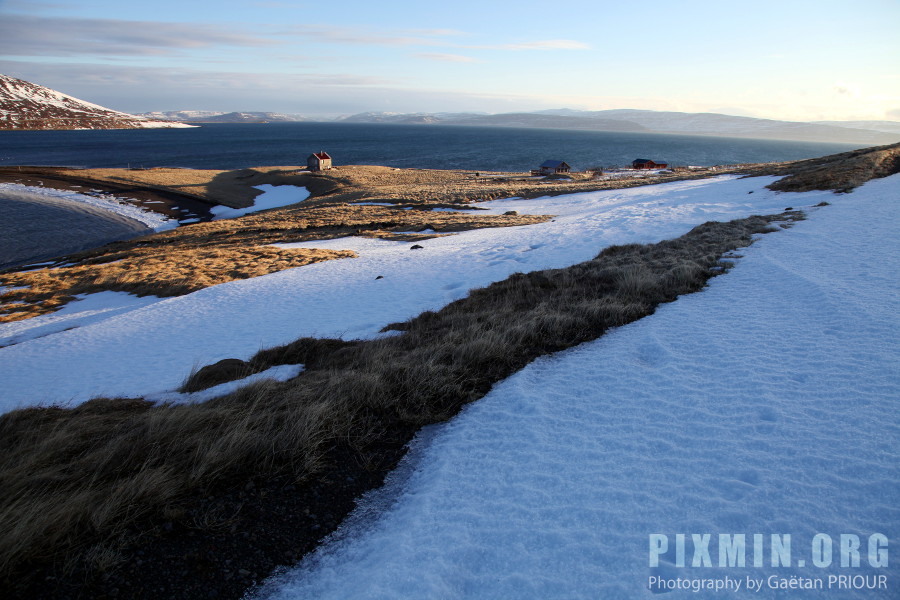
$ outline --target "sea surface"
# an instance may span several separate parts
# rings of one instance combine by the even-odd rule
[[[335,165],[348,164],[382,165],[395,167],[503,171],[528,171],[549,159],[566,161],[576,170],[598,167],[627,166],[638,157],[674,165],[721,165],[805,159],[846,151],[858,145],[660,134],[424,125],[325,123],[274,123],[270,124],[210,124],[188,129],[37,131],[0,131],[0,166],[29,165],[53,165],[83,167],[173,167],[231,169],[258,166],[305,165],[309,153],[325,150],[334,158]]]

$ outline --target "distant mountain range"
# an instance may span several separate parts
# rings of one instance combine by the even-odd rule
[[[119,129],[188,127],[189,125],[164,121],[152,120],[116,111],[81,100],[54,90],[23,80],[0,74],[0,130],[19,129]]]
[[[561,115],[542,112],[540,113],[509,113],[497,114],[447,113],[427,114],[423,113],[405,114],[379,113],[363,113],[340,119],[344,122],[363,122],[458,125],[500,127],[512,127],[609,131],[648,131],[640,124],[624,120],[597,118],[586,118],[575,115]]]
[[[156,112],[140,113],[141,117],[166,121],[175,121],[191,123],[256,123],[309,121],[314,120],[298,114],[267,112],[234,112],[226,113],[207,111],[167,111],[165,112]]]
[[[815,121],[814,123],[843,127],[861,129],[865,129],[890,133],[900,133],[900,122],[894,121],[864,120],[856,121]]]
[[[868,146],[900,142],[900,121],[833,121],[797,122],[734,116],[712,113],[690,113],[624,109],[597,111],[554,109],[545,111],[495,114],[477,113],[403,113],[369,112],[333,119],[332,122],[359,123],[382,123],[532,128],[697,135],[821,142],[850,143]],[[166,127],[189,127],[191,123],[262,123],[322,121],[295,113],[257,112],[171,111],[131,115],[92,104],[36,84],[0,74],[0,129],[100,129]]]
[[[599,111],[583,111],[567,109],[555,109],[533,112],[492,114],[480,113],[412,113],[366,112],[338,118],[332,122],[535,128],[602,131],[658,133],[821,142],[856,143],[863,145],[889,144],[900,141],[900,122],[884,121],[841,121],[795,122],[734,116],[712,113],[690,113],[624,109]],[[199,123],[254,123],[323,120],[292,113],[250,112],[219,113],[198,111],[147,112],[141,115],[149,118]]]
[[[713,113],[687,113],[624,109],[599,111],[582,111],[567,109],[554,109],[528,113],[483,114],[469,113],[363,113],[339,119],[345,122],[352,122],[461,125],[499,127],[523,127],[604,131],[659,133],[822,142],[841,142],[868,145],[888,144],[900,141],[900,123],[888,121],[795,122],[732,116]]]

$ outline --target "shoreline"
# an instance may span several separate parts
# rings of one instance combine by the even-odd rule
[[[135,219],[107,209],[58,196],[40,195],[23,188],[22,190],[0,189],[0,218],[2,233],[0,237],[0,270],[25,266],[40,261],[47,260],[98,247],[116,241],[122,241],[154,233],[155,229]]]
[[[155,212],[174,219],[185,218],[184,213],[188,213],[202,221],[210,220],[212,216],[209,210],[213,204],[199,198],[180,193],[174,190],[155,189],[129,181],[104,180],[96,178],[84,177],[82,172],[89,170],[76,167],[59,167],[27,166],[23,165],[15,167],[0,167],[0,184],[10,183],[77,193],[93,192],[122,198],[135,206]],[[120,169],[124,172],[129,169]]]

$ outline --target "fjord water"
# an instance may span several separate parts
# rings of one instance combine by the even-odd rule
[[[851,144],[780,141],[662,134],[449,126],[340,123],[272,123],[268,124],[209,124],[187,129],[37,131],[0,131],[0,166],[27,165],[52,165],[86,167],[173,167],[229,169],[257,166],[304,165],[308,154],[325,149],[335,158],[335,164],[361,164],[411,168],[460,169],[494,171],[527,171],[548,159],[565,160],[575,169],[629,165],[635,158],[647,158],[672,165],[722,165],[803,159],[841,152],[857,147]]]

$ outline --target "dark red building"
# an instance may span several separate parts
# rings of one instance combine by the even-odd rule
[[[307,166],[310,171],[318,171],[332,169],[332,158],[328,153],[324,151],[310,155],[307,160]]]
[[[649,159],[637,159],[632,162],[632,167],[635,169],[666,169],[669,165],[666,163],[657,163]]]

